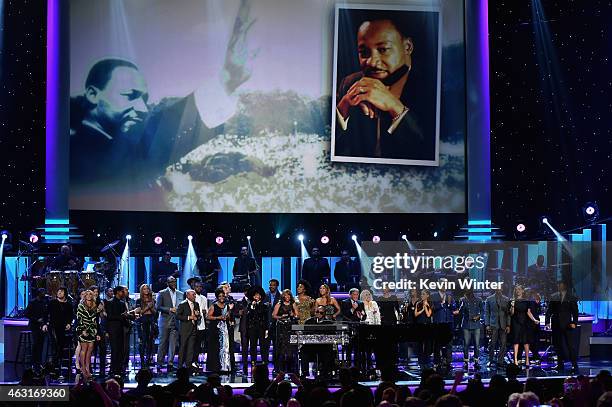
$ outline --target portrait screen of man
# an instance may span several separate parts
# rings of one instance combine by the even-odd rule
[[[438,166],[438,161],[440,76],[439,11],[350,9],[338,7],[336,11],[336,61],[334,86],[336,90],[333,116],[332,161]]]

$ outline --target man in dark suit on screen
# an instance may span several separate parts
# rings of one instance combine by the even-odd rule
[[[419,61],[421,69],[416,68],[412,57],[414,46],[413,39],[404,32],[400,24],[389,19],[377,19],[363,22],[358,29],[357,36],[358,57],[361,70],[345,77],[341,82],[337,90],[335,138],[335,156],[341,156],[430,161],[436,160],[436,133],[437,75],[433,75],[426,67],[426,61]]]
[[[572,366],[572,370],[578,372],[577,357],[577,350],[575,344],[575,334],[579,316],[577,298],[570,293],[566,282],[560,281],[558,284],[558,291],[552,295],[545,316],[546,326],[550,325],[558,358],[557,365],[557,370],[564,370],[564,357],[569,356]]]

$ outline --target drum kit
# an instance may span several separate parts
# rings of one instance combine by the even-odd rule
[[[34,292],[40,288],[46,289],[47,295],[56,296],[57,292],[60,287],[65,287],[68,294],[75,298],[78,296],[80,290],[88,289],[95,285],[102,292],[112,284],[117,268],[117,262],[115,256],[105,256],[104,260],[94,263],[92,267],[82,271],[78,270],[54,270],[52,266],[54,257],[50,256],[45,258],[34,261],[28,269],[28,273],[21,277],[21,281],[29,281],[31,289]],[[117,240],[108,244],[101,249],[101,253],[114,252],[113,248],[121,241]]]

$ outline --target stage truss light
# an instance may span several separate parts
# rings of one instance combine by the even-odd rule
[[[407,235],[406,234],[402,234],[401,237],[402,240],[407,240]]]
[[[217,236],[215,239],[216,244],[218,245],[222,245],[224,241],[224,238],[221,236]]]
[[[330,240],[329,236],[323,235],[320,240],[322,244],[328,244]]]
[[[526,226],[522,223],[518,223],[516,227],[516,231],[521,233],[526,231]]]
[[[380,243],[381,239],[380,236],[376,235],[374,237],[373,235],[372,242],[376,244]]]
[[[298,240],[301,241],[305,240],[304,239],[304,235],[303,234],[299,234],[298,236]]]
[[[249,235],[246,236],[247,240],[251,240],[251,236]]]
[[[30,243],[35,244],[39,242],[39,237],[36,233],[32,233],[29,235],[29,239]]]
[[[132,236],[129,234],[128,234],[125,236],[126,240],[131,240]]]
[[[161,245],[163,243],[163,239],[161,235],[155,235],[153,240],[154,244],[159,245]]]
[[[276,233],[275,236],[276,239],[279,239],[280,238],[280,234],[278,233]]]
[[[354,233],[351,237],[351,238],[353,241],[357,241],[357,237]]]
[[[436,231],[434,231],[433,236],[435,238],[439,237],[438,236],[438,232]]]
[[[188,235],[187,238],[190,242],[191,241],[193,240],[193,236],[192,235]]]

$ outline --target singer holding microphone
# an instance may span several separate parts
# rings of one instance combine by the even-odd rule
[[[199,304],[195,301],[196,297],[196,292],[192,289],[188,289],[185,293],[186,299],[180,303],[177,309],[177,318],[180,322],[180,337],[179,360],[179,368],[184,367],[190,368],[193,360],[196,342],[197,327],[199,319],[201,318]]]
[[[267,342],[269,321],[268,319],[269,313],[269,304],[265,303],[265,293],[262,287],[256,286],[251,289],[248,294],[250,301],[246,310],[246,319],[247,335],[252,367],[257,363],[257,347],[258,341],[261,351],[261,357],[262,361],[267,367],[269,357],[268,340]]]

